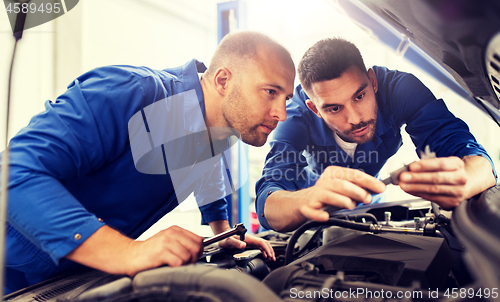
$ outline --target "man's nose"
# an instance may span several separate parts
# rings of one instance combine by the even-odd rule
[[[347,111],[348,115],[348,123],[354,125],[356,125],[363,121],[363,117],[361,113],[355,106],[351,106]]]
[[[271,116],[276,119],[280,121],[285,121],[286,119],[287,114],[286,111],[286,100],[282,100],[284,101],[275,102],[277,103],[273,106],[271,113]]]

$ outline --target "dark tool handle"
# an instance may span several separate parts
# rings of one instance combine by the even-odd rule
[[[244,242],[245,236],[245,234],[247,230],[244,226],[243,223],[241,223],[236,225],[233,229],[229,230],[214,236],[210,238],[205,239],[202,246],[206,246],[211,244],[222,240],[234,235],[240,235],[240,240]]]

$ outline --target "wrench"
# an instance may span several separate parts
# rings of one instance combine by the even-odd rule
[[[221,233],[212,237],[208,238],[203,241],[203,246],[206,246],[211,244],[222,240],[234,235],[239,235],[241,241],[244,241],[247,230],[243,224],[244,223],[239,223],[232,229]]]

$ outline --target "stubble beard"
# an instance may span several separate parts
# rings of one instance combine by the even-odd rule
[[[372,119],[367,122],[362,122],[356,125],[353,125],[349,131],[345,132],[336,132],[339,137],[346,142],[352,143],[363,144],[373,139],[375,132],[377,120],[376,119]],[[364,136],[366,137],[356,137],[352,136],[352,132],[365,127],[368,126],[369,128],[369,132]]]
[[[239,87],[235,87],[235,88],[228,97],[228,100],[224,104],[222,108],[222,115],[228,126],[235,130],[239,134],[242,141],[250,145],[259,147],[264,145],[267,140],[267,135],[258,132],[259,125],[248,127],[251,123],[244,109],[249,102],[241,96]]]
[[[356,125],[352,125],[350,130],[346,132],[342,132],[335,131],[340,138],[346,142],[361,144],[367,143],[374,138],[377,123],[378,111],[378,105],[374,99],[375,103],[374,108],[373,114],[374,113],[375,118],[372,119],[366,122],[362,122]],[[369,127],[369,132],[363,137],[356,137],[352,136],[352,132],[353,132],[367,126]]]

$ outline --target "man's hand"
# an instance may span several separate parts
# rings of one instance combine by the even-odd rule
[[[385,189],[385,185],[379,180],[359,170],[335,166],[329,166],[323,173],[313,187],[309,188],[309,194],[304,196],[307,200],[300,208],[300,212],[305,218],[317,221],[325,221],[329,219],[329,215],[323,208],[327,206],[334,206],[340,208],[354,209],[357,203],[362,203],[366,204],[370,203],[372,197],[370,191],[374,193],[382,193]]]
[[[262,252],[264,257],[271,260],[276,260],[274,251],[271,246],[269,242],[263,239],[246,234],[244,242],[239,240],[239,236],[233,236],[219,242],[219,246],[225,248],[236,248],[241,249],[246,248],[247,244],[251,247],[259,248]],[[209,223],[210,226],[215,235],[227,231],[231,229],[227,220],[217,220]]]
[[[273,229],[282,232],[294,230],[309,219],[319,221],[325,221],[329,219],[329,215],[324,209],[329,206],[333,206],[339,208],[353,209],[357,203],[371,203],[371,193],[382,193],[385,189],[385,185],[379,180],[359,170],[335,166],[330,166],[325,169],[323,173],[313,187],[291,192],[289,191],[276,191],[267,198],[264,209],[264,214],[268,222]]]
[[[135,241],[123,235],[117,231],[107,226],[103,226],[87,239],[77,248],[65,257],[69,259],[84,265],[104,271],[113,274],[124,274],[132,276],[143,270],[154,268],[163,265],[178,266],[195,262],[203,251],[203,237],[197,235],[179,227],[173,226],[160,232],[154,236],[144,241]]]
[[[142,242],[137,242],[132,249],[136,261],[132,262],[136,264],[128,274],[133,275],[138,272],[147,269],[160,266],[165,264],[174,267],[196,262],[203,252],[203,238],[191,232],[177,226],[173,226],[161,231],[152,237]]]
[[[453,157],[424,159],[410,164],[408,172],[401,173],[399,186],[407,193],[435,202],[444,209],[451,209],[460,204],[460,202],[477,194],[494,185],[495,181],[490,164],[486,159],[480,156],[467,156],[462,159],[452,156]]]
[[[259,248],[261,251],[264,258],[275,261],[275,253],[270,243],[266,240],[250,235],[246,234],[244,242],[239,240],[239,236],[230,237],[224,240],[219,242],[219,246],[225,248],[236,248],[241,249],[246,247],[246,246],[250,247]]]

